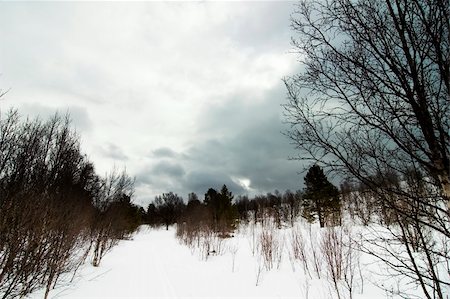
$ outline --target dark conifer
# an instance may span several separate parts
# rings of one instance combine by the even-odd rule
[[[317,165],[313,165],[308,171],[304,179],[306,187],[303,199],[303,215],[308,221],[313,222],[317,216],[321,227],[323,227],[327,224],[336,224],[340,219],[340,202],[339,191],[333,184],[329,182],[321,167]]]

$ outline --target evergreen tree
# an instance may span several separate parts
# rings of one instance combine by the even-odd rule
[[[340,198],[338,189],[332,184],[328,180],[320,166],[314,164],[308,171],[304,179],[306,187],[303,199],[303,215],[308,221],[313,222],[317,215],[321,228],[331,221],[335,224],[340,220]]]
[[[219,230],[226,231],[232,226],[233,220],[237,217],[237,213],[235,212],[235,208],[232,204],[233,195],[224,184],[219,194],[215,189],[210,188],[205,195],[205,199],[204,202],[210,210],[212,214],[213,221],[216,231]]]

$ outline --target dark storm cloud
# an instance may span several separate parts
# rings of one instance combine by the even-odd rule
[[[151,186],[153,183],[152,177],[153,173],[152,174],[151,168],[145,168],[143,169],[137,173],[136,174],[136,186],[147,185]]]
[[[177,178],[183,176],[185,172],[182,166],[176,163],[175,163],[168,161],[162,161],[158,163],[152,168],[152,174],[155,175],[164,175],[173,178]]]
[[[143,167],[137,174],[137,184],[153,186],[164,186],[167,188],[161,191],[163,192],[175,191],[178,192],[181,185],[183,185],[179,183],[184,180],[185,170],[179,163],[167,160],[160,160],[155,165]],[[176,189],[172,188],[176,186]]]
[[[248,94],[236,94],[224,104],[212,105],[207,115],[203,115],[199,124],[199,132],[208,132],[207,136],[213,136],[202,140],[198,140],[183,153],[178,154],[165,146],[152,151],[154,157],[161,160],[151,168],[138,174],[138,181],[153,186],[167,186],[162,192],[174,191],[184,196],[189,192],[194,192],[201,196],[210,188],[220,189],[224,183],[234,194],[257,194],[270,192],[276,189],[283,191],[287,189],[294,190],[303,188],[303,176],[298,174],[306,166],[287,158],[296,155],[287,138],[281,133],[286,130],[282,123],[282,109],[281,104],[285,97],[285,92],[280,80],[280,85],[260,99],[251,101],[252,96]],[[249,185],[243,184],[250,181]]]
[[[296,161],[291,161],[287,159],[296,154],[282,132],[286,130],[282,123],[281,110],[280,104],[285,96],[284,89],[280,86],[259,102],[245,105],[245,99],[249,95],[240,95],[226,105],[214,107],[203,121],[202,128],[216,133],[219,137],[202,142],[191,147],[187,154],[192,165],[200,165],[204,171],[204,176],[196,174],[193,179],[186,179],[185,184],[187,189],[197,190],[201,187],[205,188],[209,185],[214,184],[219,185],[228,182],[232,191],[238,194],[247,193],[265,193],[276,189],[283,190],[289,189],[294,190],[303,188],[302,176],[297,173],[303,170],[304,166]],[[246,190],[234,181],[237,179],[250,179],[250,190]]]
[[[219,191],[224,184],[235,194],[243,194],[246,192],[244,188],[236,183],[224,172],[220,169],[215,170],[199,171],[194,171],[187,174],[184,183],[184,187],[191,191],[196,193],[201,198],[207,192],[210,187]]]

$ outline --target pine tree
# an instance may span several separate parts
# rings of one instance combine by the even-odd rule
[[[219,194],[215,189],[210,188],[206,194],[204,202],[211,211],[214,225],[216,231],[221,231],[225,233],[232,227],[234,220],[237,216],[235,208],[232,204],[233,195],[224,184]]]
[[[306,187],[304,196],[303,197],[303,215],[308,221],[313,222],[317,216],[321,227],[323,227],[327,224],[336,224],[336,219],[340,220],[340,198],[338,189],[331,183],[328,180],[320,166],[314,164],[308,171],[304,179]]]

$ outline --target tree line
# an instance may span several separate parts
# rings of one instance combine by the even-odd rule
[[[226,237],[234,229],[239,222],[263,222],[269,219],[274,219],[280,229],[284,225],[293,225],[300,215],[310,222],[319,221],[321,227],[339,225],[341,217],[341,198],[339,190],[328,179],[319,165],[312,165],[305,177],[305,189],[293,192],[287,189],[284,193],[277,190],[264,194],[256,195],[251,198],[247,195],[240,195],[235,198],[226,185],[223,185],[220,191],[211,188],[204,194],[204,198],[200,199],[196,193],[190,193],[186,204],[181,196],[172,192],[164,193],[156,197],[154,201],[148,205],[145,222],[153,226],[163,225],[167,228],[173,224],[205,225]]]
[[[187,204],[182,197],[172,192],[165,193],[156,197],[153,203],[150,203],[147,209],[147,223],[151,225],[163,225],[167,228],[174,223],[181,223],[195,218],[197,221],[202,222],[214,228],[215,231],[221,231],[225,233],[233,228],[233,224],[237,216],[236,204],[232,202],[234,197],[225,184],[220,191],[211,188],[204,194],[204,200],[200,200],[197,194],[193,193],[189,193]]]
[[[97,174],[93,164],[81,151],[79,137],[71,126],[69,116],[56,115],[48,120],[22,118],[16,110],[1,115],[0,124],[0,297],[4,299],[22,297],[39,288],[45,287],[45,299],[64,273],[74,273],[88,258],[95,267],[99,265],[102,258],[118,240],[125,238],[135,231],[141,222],[142,210],[131,202],[134,189],[134,181],[125,171],[121,172],[114,170],[104,177]]]

